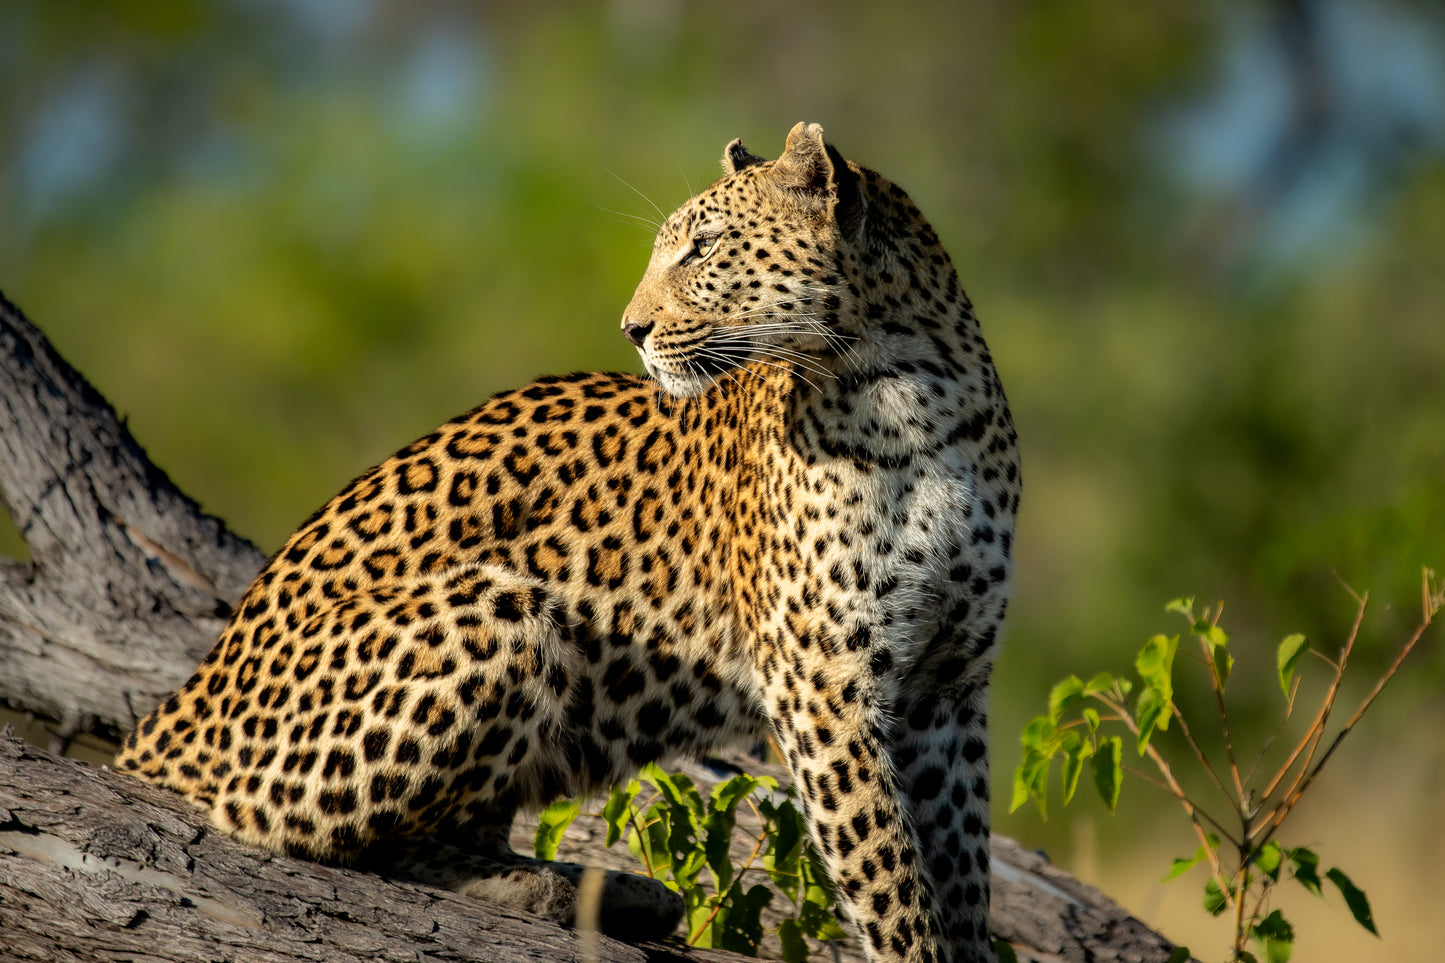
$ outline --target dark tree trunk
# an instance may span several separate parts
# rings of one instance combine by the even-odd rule
[[[178,797],[29,745],[7,734],[0,741],[0,953],[5,960],[417,960],[738,960],[738,956],[671,945],[628,945],[420,886],[274,855],[234,842]],[[57,750],[82,731],[112,740],[183,682],[211,645],[236,600],[264,561],[260,552],[178,490],[147,457],[108,404],[13,306],[0,295],[0,493],[32,555],[30,562],[0,562],[0,705],[58,721]],[[1015,946],[1022,961],[1165,961],[1173,946],[1102,895],[1005,839],[994,837],[993,929]],[[574,827],[563,855],[575,861],[626,869],[627,857],[603,848],[598,831],[584,820]],[[856,946],[844,946],[843,956],[860,959]]]

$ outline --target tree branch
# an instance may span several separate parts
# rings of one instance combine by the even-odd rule
[[[60,720],[62,739],[82,730],[116,736],[177,687],[204,656],[229,615],[230,600],[237,599],[263,563],[261,552],[201,509],[153,465],[109,404],[53,349],[41,333],[0,294],[0,497],[33,555],[30,563],[0,563],[0,700],[15,708]]]

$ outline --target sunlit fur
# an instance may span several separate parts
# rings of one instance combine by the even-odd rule
[[[268,563],[198,672],[129,735],[117,766],[194,799],[226,832],[278,851],[398,872],[569,921],[581,868],[522,860],[505,845],[514,813],[566,794],[597,793],[649,763],[770,735],[781,749],[842,908],[874,960],[989,961],[986,690],[1009,585],[1020,470],[1009,411],[970,304],[935,233],[900,188],[828,148],[818,127],[796,126],[776,162],[727,146],[723,177],[666,219],[622,324],[652,378],[596,373],[544,379],[492,398],[364,473],[307,520]],[[601,920],[634,936],[665,934],[682,915],[681,899],[650,880],[613,874],[604,886]]]

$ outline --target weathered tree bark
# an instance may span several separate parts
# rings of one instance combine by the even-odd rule
[[[239,597],[264,562],[262,554],[178,490],[148,458],[110,406],[51,346],[42,334],[0,295],[0,496],[32,554],[31,562],[0,564],[0,701],[59,721],[62,739],[86,730],[117,736],[183,682],[209,649],[229,614],[229,603]]]
[[[275,855],[237,843],[210,828],[201,813],[176,796],[121,775],[66,760],[6,734],[0,742],[0,959],[71,959],[295,961],[460,960],[551,961],[583,957],[579,935],[544,920],[491,907],[446,892]],[[606,963],[639,963],[679,959],[722,960],[736,957],[651,944],[632,946],[593,934],[593,959]]]
[[[724,960],[738,957],[672,945],[631,946],[423,887],[264,853],[212,830],[201,813],[167,792],[35,748],[7,734],[0,745],[0,958],[26,960],[373,960],[455,959]],[[13,306],[0,295],[0,493],[33,556],[29,562],[0,562],[0,704],[59,721],[59,745],[81,731],[113,739],[184,681],[205,653],[263,558],[257,549],[205,514],[152,464],[110,407]],[[994,837],[993,928],[1015,946],[1022,961],[1165,961],[1173,946],[1104,896],[1005,839]],[[626,858],[602,848],[598,828],[582,821],[562,854],[571,860],[624,869]],[[860,958],[856,945],[844,947],[843,956]]]

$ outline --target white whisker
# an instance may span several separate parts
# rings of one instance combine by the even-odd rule
[[[730,322],[743,321],[756,318],[791,317],[792,313],[784,313],[778,310],[779,305],[784,302],[760,306],[731,314],[722,319],[723,322]]]
[[[743,348],[752,353],[771,353],[779,357],[787,357],[812,364],[809,370],[837,375],[820,365],[815,354],[778,341],[789,336],[819,338],[850,367],[861,367],[861,358],[849,344],[850,336],[836,334],[828,329],[826,325],[810,316],[795,316],[788,318],[748,325],[740,325],[714,329],[707,339],[707,343],[715,348]]]
[[[765,341],[754,341],[742,339],[725,342],[722,346],[711,342],[708,346],[715,349],[720,348],[744,347],[752,351],[772,354],[779,357],[785,357],[803,362],[809,362],[814,365],[813,369],[821,372],[827,370],[816,363],[816,358],[811,354]]]
[[[759,331],[788,330],[802,326],[811,328],[815,333],[828,339],[840,342],[856,341],[858,337],[834,331],[813,312],[794,312],[785,315],[779,314],[773,315],[777,320],[736,327],[743,329]],[[737,320],[745,318],[750,314],[730,315],[726,320]],[[732,330],[731,325],[721,330]]]
[[[811,352],[802,352],[799,347],[779,340],[777,334],[793,334],[814,337],[822,337],[818,332],[802,331],[765,332],[755,333],[744,330],[736,332],[723,332],[715,333],[708,338],[709,343],[717,345],[746,345],[759,347],[774,346],[811,355]]]
[[[598,159],[598,163],[608,174],[640,197],[655,210],[659,218],[659,226],[666,223],[668,215],[645,193],[618,175]]]
[[[810,356],[794,352],[785,352],[772,345],[759,345],[748,360],[739,359],[733,354],[704,347],[698,349],[698,354],[706,356],[718,361],[728,362],[733,365],[744,366],[750,362],[755,361],[781,368],[786,366],[804,370],[818,376],[836,380],[836,374],[821,366]],[[765,360],[770,356],[780,360],[776,361]]]
[[[797,371],[793,364],[768,361],[764,359],[758,358],[752,362],[777,368],[784,371],[792,374],[810,386],[813,390],[821,393],[821,389],[814,382]]]
[[[631,223],[635,226],[641,226],[647,228],[653,235],[661,228],[661,224],[646,216],[616,210],[598,205],[593,206],[603,212],[626,220],[618,223]]]
[[[665,138],[660,138],[666,150],[673,160],[679,172],[684,177],[684,182],[688,192],[688,197],[693,197],[696,193],[692,186],[691,181],[680,160],[670,147]]]

